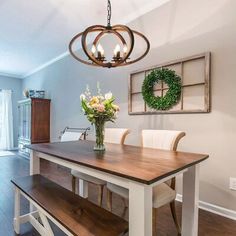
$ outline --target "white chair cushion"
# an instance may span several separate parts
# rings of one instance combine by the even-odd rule
[[[163,183],[162,183],[153,188],[153,206],[154,208],[158,208],[166,204],[171,202],[175,199],[176,195],[176,191],[170,188],[167,184]],[[129,197],[129,193],[128,189],[109,183],[107,183],[107,188],[112,192],[117,194],[126,199],[130,198]]]
[[[158,208],[162,206],[175,200],[176,195],[176,191],[174,190],[166,184],[165,183],[161,183],[163,184],[157,185],[157,186],[153,188],[153,206],[154,208]]]
[[[61,137],[61,142],[73,141],[77,141],[81,138],[82,134],[81,132],[67,132],[67,131],[63,133]]]
[[[106,183],[107,182],[102,180],[88,175],[77,171],[75,170],[71,170],[71,174],[79,179],[85,180],[85,181],[99,185],[105,185]]]
[[[126,199],[130,198],[129,197],[129,193],[128,189],[121,187],[111,183],[107,183],[107,188],[112,192],[117,194]]]

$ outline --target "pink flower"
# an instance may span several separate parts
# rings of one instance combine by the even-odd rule
[[[104,112],[105,110],[105,106],[102,104],[98,104],[95,109],[99,112]]]

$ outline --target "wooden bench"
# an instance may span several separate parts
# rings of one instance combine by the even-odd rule
[[[128,225],[127,221],[98,206],[62,187],[40,175],[34,175],[12,180],[12,182],[15,186],[15,207],[14,230],[18,235],[20,232],[20,224],[30,222],[39,233],[44,236],[54,236],[53,232],[47,219],[49,219],[59,227],[67,235],[90,236],[116,236],[124,235],[128,230]],[[20,196],[23,195],[30,203],[30,213],[25,215],[20,215]]]

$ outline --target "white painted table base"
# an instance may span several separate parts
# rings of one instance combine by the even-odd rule
[[[185,236],[189,235],[193,236],[197,236],[198,234],[198,213],[199,191],[199,165],[197,165],[189,168],[189,170],[183,174],[183,193],[182,214],[182,235]]]
[[[129,189],[129,236],[152,236],[152,188],[157,185],[166,181],[182,173],[183,173],[183,195],[182,218],[182,236],[197,236],[198,232],[198,205],[199,185],[199,181],[198,177],[199,173],[199,169],[198,164],[175,174],[162,179],[151,185],[141,184],[141,183],[117,176],[113,175],[94,169],[83,166],[48,155],[39,152],[31,151],[30,164],[30,173],[31,175],[40,173],[40,158],[45,159],[49,161],[81,172],[117,185]],[[88,191],[88,186],[81,180],[79,192],[82,197],[87,197]]]

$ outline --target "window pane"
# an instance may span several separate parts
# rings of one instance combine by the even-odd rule
[[[142,95],[143,94],[136,94],[132,95],[132,112],[143,112],[144,110],[144,101]]]
[[[199,85],[201,86],[187,87],[183,88],[183,109],[186,110],[203,110],[204,108],[204,85]]]

